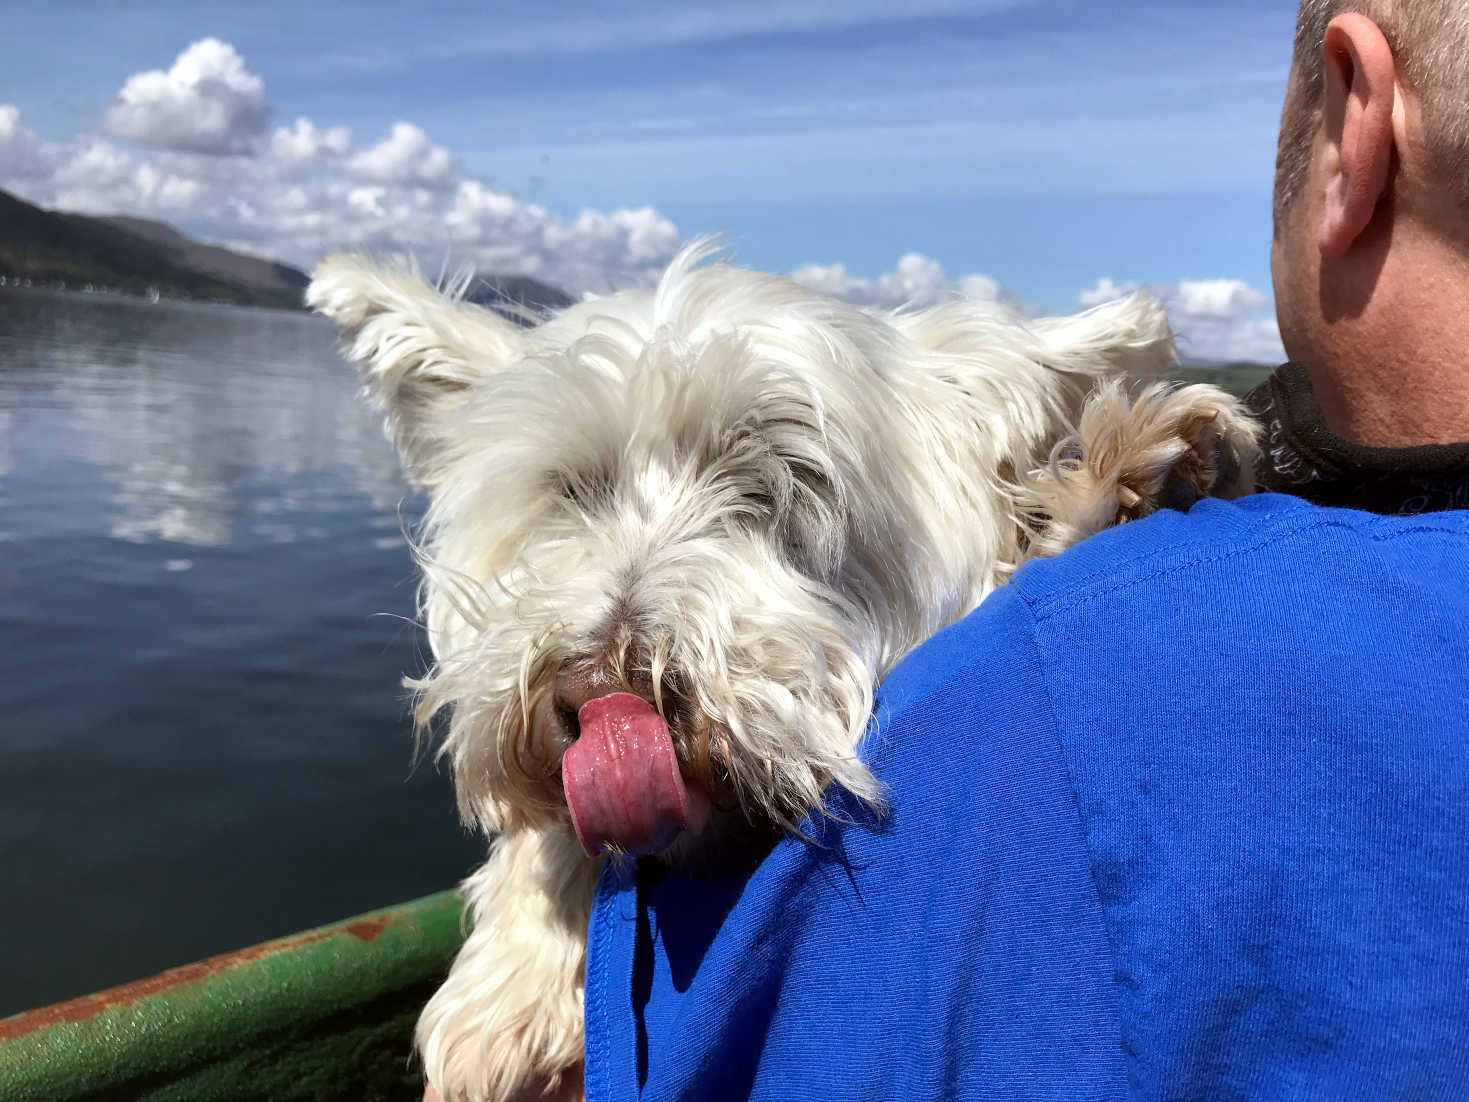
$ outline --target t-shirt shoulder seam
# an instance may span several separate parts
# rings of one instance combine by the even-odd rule
[[[1430,533],[1463,536],[1469,533],[1469,527],[1455,527],[1442,524],[1420,523],[1409,526],[1397,527],[1390,531],[1368,532],[1367,536],[1375,542],[1386,542],[1406,535]],[[1379,516],[1374,519],[1378,521],[1403,520],[1401,516]]]
[[[1201,541],[1194,544],[1195,554],[1188,554],[1187,543],[1151,549],[1138,557],[1112,564],[1106,572],[1095,570],[1069,584],[1038,594],[1025,594],[1023,582],[1018,587],[1026,604],[1039,624],[1076,608],[1166,576],[1248,555],[1277,542],[1327,527],[1357,530],[1375,543],[1423,532],[1442,532],[1448,535],[1465,535],[1466,529],[1429,523],[1404,527],[1398,526],[1388,532],[1373,530],[1393,522],[1401,523],[1401,518],[1352,513],[1348,516],[1335,516],[1335,510],[1322,517],[1322,510],[1311,510],[1306,514],[1292,509],[1290,514],[1265,527],[1248,541],[1208,552],[1211,542]],[[1116,572],[1121,566],[1141,570],[1163,558],[1169,560],[1152,570],[1116,579]],[[1110,576],[1111,583],[1099,586],[1099,580]]]

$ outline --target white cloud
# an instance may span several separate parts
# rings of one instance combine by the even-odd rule
[[[999,301],[1001,297],[1001,290],[999,284],[988,276],[976,273],[965,276],[959,280],[958,286],[961,296],[967,299],[981,301]]]
[[[162,208],[187,208],[199,195],[203,187],[199,181],[164,172],[154,164],[145,162],[137,166],[133,171],[131,181],[140,201],[145,204],[153,203]]]
[[[1119,285],[1109,277],[1101,277],[1093,288],[1083,291],[1079,296],[1079,302],[1085,308],[1093,307],[1125,296],[1138,289],[1136,284]]]
[[[432,144],[425,133],[411,123],[400,121],[395,123],[389,136],[373,146],[348,158],[346,168],[349,173],[364,180],[393,184],[441,184],[448,179],[454,161],[446,149]]]
[[[194,236],[308,268],[327,251],[343,249],[414,253],[428,270],[471,265],[485,272],[531,275],[574,292],[651,284],[681,244],[677,226],[654,209],[584,210],[569,220],[456,171],[453,156],[410,122],[398,122],[384,139],[365,149],[354,149],[347,127],[324,126],[304,116],[274,130],[264,142],[265,88],[229,44],[208,38],[184,51],[171,70],[130,77],[108,117],[112,133],[132,138],[147,149],[86,135],[51,149],[21,127],[17,108],[0,109],[0,155],[11,152],[0,175],[23,163],[31,176],[13,185],[18,194],[43,205],[84,212],[166,218]]]
[[[133,157],[103,139],[91,139],[68,151],[47,183],[49,194],[38,196],[38,200],[62,209],[90,213],[111,213],[139,202],[131,182],[137,165]]]
[[[1000,301],[1000,287],[992,278],[981,274],[971,274],[956,281],[949,278],[938,261],[918,253],[909,253],[901,258],[893,271],[872,279],[851,275],[843,264],[803,266],[792,273],[792,278],[808,287],[858,305],[889,309],[907,306],[920,308],[958,297],[991,302]]]
[[[343,157],[351,149],[351,133],[349,128],[341,126],[320,130],[310,118],[298,117],[291,126],[278,128],[271,136],[270,151],[273,158],[284,165],[299,166],[315,160],[319,157]]]
[[[19,194],[43,205],[70,211],[94,214],[126,213],[163,218],[191,212],[207,193],[208,183],[187,172],[182,173],[160,162],[140,159],[103,139],[93,138],[68,148],[51,151],[52,168],[47,179],[24,182],[15,188]]]
[[[1271,300],[1241,280],[1215,279],[1148,287],[1165,305],[1186,361],[1239,360],[1268,363],[1285,358],[1274,318],[1265,316]],[[924,307],[957,297],[992,303],[1001,308],[1023,312],[1017,302],[994,279],[978,273],[955,279],[948,276],[937,260],[912,252],[899,260],[894,270],[872,279],[851,275],[843,264],[804,266],[791,274],[797,281],[816,290],[859,305],[878,308]],[[1131,293],[1140,285],[1103,278],[1079,295],[1080,305],[1086,309]]]
[[[582,211],[568,220],[458,170],[453,155],[411,122],[401,121],[378,143],[356,150],[346,126],[324,126],[304,116],[266,136],[266,87],[228,43],[206,38],[185,50],[168,72],[141,73],[129,78],[108,115],[110,129],[148,149],[82,135],[65,144],[47,144],[23,127],[16,106],[0,106],[0,180],[32,201],[62,209],[166,218],[197,237],[308,268],[327,251],[343,249],[414,253],[427,270],[471,265],[484,272],[531,275],[575,293],[652,283],[681,244],[678,228],[654,207]],[[1280,359],[1283,355],[1266,296],[1236,279],[1187,281],[1155,290],[1166,302],[1186,356],[1196,359]],[[871,278],[854,275],[842,264],[804,266],[792,274],[799,282],[855,303],[880,308],[923,307],[958,296],[1021,312],[1017,302],[986,274],[951,276],[931,257],[909,252],[890,271]],[[1090,306],[1132,289],[1106,278],[1079,296]]]
[[[0,104],[0,180],[22,180],[44,178],[50,170],[42,143],[36,134],[22,126],[20,108],[10,104]]]
[[[546,262],[564,266],[575,285],[586,286],[595,273],[607,273],[609,285],[645,284],[652,281],[673,256],[681,242],[675,225],[651,206],[605,212],[583,209],[571,223],[553,221],[546,226],[540,240],[542,256]]]
[[[1215,279],[1207,280],[1185,280],[1173,285],[1146,287],[1163,302],[1176,335],[1184,361],[1245,361],[1269,364],[1284,361],[1285,355],[1269,297],[1239,279]],[[1137,290],[1138,283],[1120,284],[1105,276],[1078,297],[1082,307],[1094,306]]]
[[[1176,300],[1181,311],[1196,317],[1234,318],[1242,314],[1261,309],[1269,303],[1267,297],[1238,279],[1215,279],[1200,281],[1182,281],[1176,287]]]
[[[154,70],[133,75],[124,84],[108,112],[107,126],[112,133],[155,148],[217,155],[248,152],[265,129],[269,113],[262,78],[248,71],[243,60],[231,45],[214,38],[205,38],[185,48],[169,71]]]

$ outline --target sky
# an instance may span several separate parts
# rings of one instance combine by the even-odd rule
[[[1268,267],[1272,165],[1295,7],[1289,0],[812,0],[440,3],[158,3],[93,3],[11,5],[0,41],[0,187],[51,208],[161,218],[198,237],[305,267],[333,248],[413,253],[426,270],[478,269],[532,275],[577,293],[649,284],[684,242],[718,232],[736,263],[781,273],[873,307],[921,306],[955,294],[998,299],[1030,314],[1070,313],[1142,285],[1164,299],[1188,360],[1282,360]]]

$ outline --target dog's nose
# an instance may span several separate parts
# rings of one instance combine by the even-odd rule
[[[630,672],[625,681],[571,665],[562,668],[555,677],[552,700],[557,717],[572,739],[579,737],[578,715],[582,706],[589,701],[616,692],[629,692],[642,698],[650,704],[654,703],[651,678],[645,673]]]

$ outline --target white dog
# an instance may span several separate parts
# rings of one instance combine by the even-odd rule
[[[1134,402],[1122,384],[1156,375],[1176,355],[1162,308],[1143,294],[1069,318],[1023,321],[988,305],[957,301],[915,314],[859,310],[781,278],[710,263],[694,248],[675,261],[656,289],[589,299],[528,330],[431,287],[407,269],[334,256],[317,267],[307,301],[338,324],[413,478],[431,497],[421,546],[423,609],[436,664],[420,682],[419,723],[447,714],[442,753],[451,759],[462,815],[495,839],[488,862],[464,884],[474,928],[416,1032],[429,1080],[447,1102],[535,1097],[577,1082],[582,1057],[585,932],[598,869],[609,853],[717,856],[733,832],[799,824],[835,783],[879,808],[884,793],[857,753],[879,680],[912,648],[973,609],[1027,558],[1052,553],[1111,524],[1206,495],[1233,497],[1250,490],[1256,431],[1234,399],[1209,386],[1150,386]]]

